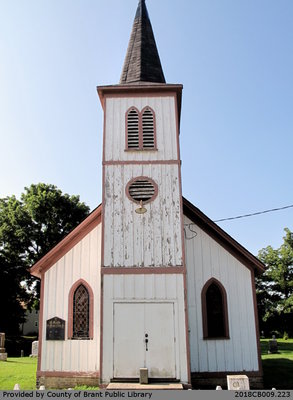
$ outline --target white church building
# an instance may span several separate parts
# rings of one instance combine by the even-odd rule
[[[38,383],[51,388],[72,387],[77,384],[106,386],[110,382],[138,382],[141,368],[147,368],[149,381],[178,382],[196,387],[224,384],[227,374],[246,374],[250,379],[251,387],[262,387],[262,373],[254,276],[264,270],[263,264],[182,196],[180,151],[179,140],[182,84],[166,84],[147,10],[144,0],[140,0],[134,22],[120,83],[97,88],[104,114],[103,149],[103,188],[102,203],[75,229],[31,268],[32,275],[41,279],[41,291],[39,333],[39,351],[37,377]]]

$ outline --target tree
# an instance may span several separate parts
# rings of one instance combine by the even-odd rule
[[[286,235],[283,237],[284,241],[280,248],[275,250],[270,245],[259,252],[259,258],[267,267],[266,271],[257,280],[257,291],[259,310],[261,317],[261,329],[272,331],[286,332],[293,335],[293,233],[287,228],[285,228]]]
[[[13,196],[0,199],[0,280],[1,284],[0,293],[1,314],[0,323],[0,330],[9,334],[17,333],[19,324],[24,320],[24,304],[29,309],[38,297],[38,285],[35,280],[29,273],[28,269],[43,256],[83,220],[89,214],[89,208],[79,200],[79,196],[70,196],[61,192],[56,186],[41,183],[36,185],[32,185],[22,193],[20,200]]]

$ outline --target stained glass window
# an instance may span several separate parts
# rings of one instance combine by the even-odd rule
[[[79,285],[74,294],[73,303],[73,338],[89,338],[89,294],[87,289],[83,284]]]

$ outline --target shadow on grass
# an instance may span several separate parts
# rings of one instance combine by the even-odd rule
[[[273,387],[277,389],[293,389],[293,361],[285,358],[275,358],[273,359],[268,359],[262,360],[263,369],[264,375],[264,383],[265,389],[272,389]]]

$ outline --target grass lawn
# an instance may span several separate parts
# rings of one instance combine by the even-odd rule
[[[32,390],[36,388],[36,378],[37,358],[24,357],[22,358],[9,358],[6,362],[4,361],[0,362],[0,390],[13,390],[15,384],[18,383],[21,389],[26,390]]]
[[[279,354],[268,354],[268,343],[269,339],[261,339],[261,345],[262,359],[264,375],[264,381],[265,389],[271,389],[274,387],[278,389],[293,389],[293,339],[284,340],[282,339],[278,339]],[[23,357],[25,358],[8,358],[8,362],[0,362],[0,390],[12,390],[15,384],[18,383],[21,389],[27,390],[31,389],[31,390],[35,389],[36,379],[36,375],[37,359],[35,358]],[[87,387],[80,387],[80,389],[84,389]]]
[[[262,360],[264,376],[264,384],[266,389],[271,389],[274,387],[278,389],[289,389],[293,390],[293,339],[284,340],[282,339],[277,339],[279,352],[276,354],[268,354],[268,343],[269,339],[261,339],[261,346]]]

